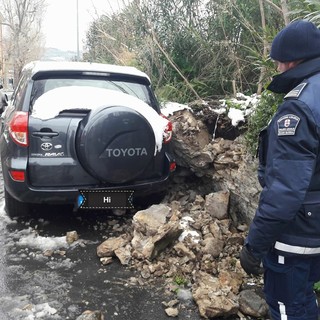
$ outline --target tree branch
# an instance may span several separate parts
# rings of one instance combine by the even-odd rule
[[[270,5],[282,14],[282,10],[281,7],[279,7],[270,0],[263,0]]]
[[[190,83],[187,79],[181,72],[180,70],[176,65],[171,58],[163,48],[158,41],[154,31],[152,27],[151,30],[151,32],[153,40],[160,50],[164,55],[168,61],[169,63],[178,73],[190,89],[195,95],[197,98],[198,99],[202,101],[202,99],[194,89]]]

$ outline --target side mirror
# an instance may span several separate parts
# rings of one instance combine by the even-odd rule
[[[3,85],[1,83],[0,86],[0,90],[3,89]]]

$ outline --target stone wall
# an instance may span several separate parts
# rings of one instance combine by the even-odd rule
[[[232,218],[237,224],[243,222],[249,223],[253,217],[258,204],[259,195],[261,190],[257,177],[257,160],[245,151],[243,137],[239,136],[232,140],[226,140],[222,137],[213,139],[209,129],[207,128],[202,119],[189,110],[183,110],[173,114],[170,118],[173,124],[174,132],[172,145],[178,166],[190,169],[196,176],[206,178],[203,182],[209,184],[208,189],[214,191],[228,190],[231,194],[229,211]]]

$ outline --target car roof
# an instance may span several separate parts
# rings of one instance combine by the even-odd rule
[[[73,71],[96,72],[103,72],[142,77],[147,79],[150,81],[148,75],[134,67],[128,66],[123,66],[107,64],[99,63],[84,62],[54,61],[33,61],[24,66],[24,70],[27,70],[31,72],[31,77],[37,73],[41,72],[60,71]]]

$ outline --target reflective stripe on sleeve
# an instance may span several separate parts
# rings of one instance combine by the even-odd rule
[[[286,313],[286,309],[285,305],[281,302],[278,302],[279,306],[280,316],[281,314],[281,320],[287,320],[288,318]]]
[[[305,247],[289,245],[284,243],[280,242],[277,241],[274,247],[278,250],[285,252],[298,254],[307,255],[320,254],[320,247],[314,248]]]

